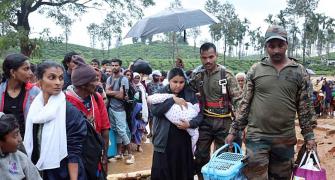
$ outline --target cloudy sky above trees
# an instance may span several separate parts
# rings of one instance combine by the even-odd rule
[[[261,27],[264,32],[268,25],[263,20],[270,14],[277,14],[286,7],[286,0],[228,0],[235,8],[235,10],[241,19],[246,17],[250,22],[250,28],[253,29],[259,27]],[[91,23],[101,23],[107,12],[106,10],[102,10],[90,9],[89,12],[83,15],[72,25],[69,39],[69,43],[78,44],[90,47],[90,39],[87,30],[87,26]],[[59,26],[56,26],[53,19],[47,19],[36,12],[31,15],[30,19],[32,31],[31,32],[31,37],[38,37],[44,28],[49,28],[52,36],[59,36],[63,33],[63,29]],[[320,0],[316,12],[322,13],[335,19],[335,13],[334,9],[335,5],[335,0]],[[143,10],[145,16],[149,16],[154,14],[169,7],[172,0],[155,0],[156,5]],[[199,8],[203,10],[206,0],[181,0],[183,8],[195,9]],[[206,26],[201,28],[201,35],[198,40],[199,41],[210,40],[211,38],[208,32],[209,28]],[[129,26],[123,29],[122,37],[124,37],[130,28]],[[123,39],[123,44],[131,43],[131,38]]]

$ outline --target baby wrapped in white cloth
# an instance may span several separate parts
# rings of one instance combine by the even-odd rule
[[[188,108],[184,107],[183,108],[177,104],[175,104],[165,113],[165,117],[172,123],[176,125],[180,124],[181,120],[190,121],[197,116],[200,111],[199,104],[193,104],[189,102],[187,102],[187,107]],[[162,93],[164,94],[162,94],[157,93],[152,95],[148,96],[148,100],[147,100],[149,104],[156,104],[164,102],[166,100],[175,96],[174,94]],[[196,147],[196,143],[198,139],[199,135],[199,133],[198,128],[194,129],[190,128],[185,129],[189,134],[191,136],[192,146],[192,150],[194,154],[194,152]]]

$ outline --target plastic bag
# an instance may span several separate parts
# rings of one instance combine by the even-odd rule
[[[298,168],[294,169],[293,176],[293,180],[326,180],[326,173],[325,169],[321,168],[318,157],[317,156],[315,152],[316,151],[310,151],[307,156],[307,152],[305,152],[300,164]],[[314,166],[313,158],[311,158],[312,153],[315,160],[316,161],[317,167]],[[303,166],[303,162],[307,162],[304,164]]]
[[[313,158],[308,158],[305,164],[299,168],[303,169],[316,171],[320,171],[319,170],[318,168],[314,166],[314,163]]]

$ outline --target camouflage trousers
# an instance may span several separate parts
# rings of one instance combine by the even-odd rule
[[[246,145],[248,158],[246,167],[244,169],[244,173],[246,177],[250,180],[287,180],[291,179],[291,174],[293,169],[294,161],[294,146],[296,143],[296,138],[276,138],[272,137],[262,138],[246,138]]]
[[[221,147],[225,144],[225,139],[228,134],[232,122],[231,118],[211,118],[205,117],[202,123],[199,127],[199,138],[196,145],[195,156],[195,170],[197,175],[201,172],[201,168],[206,164],[207,164],[210,159],[210,148],[212,143],[214,142],[214,144],[215,150],[220,148]],[[241,144],[241,139],[239,136],[236,140],[236,141],[240,146]]]

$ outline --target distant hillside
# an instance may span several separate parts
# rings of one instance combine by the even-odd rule
[[[139,57],[146,59],[172,59],[172,49],[171,45],[167,43],[157,42],[153,42],[152,44],[148,45],[141,43],[132,44],[124,45],[118,48],[112,48],[108,54],[108,50],[100,50],[78,45],[68,44],[68,51],[75,51],[83,55],[86,59],[90,59],[94,58],[103,59],[120,58],[120,59],[128,61],[136,59]],[[61,43],[56,43],[44,42],[41,47],[41,59],[62,59],[66,52],[65,48],[65,44]],[[194,48],[191,46],[178,44],[178,53],[181,57],[186,59],[195,58],[198,54],[198,47],[194,52]]]
[[[59,62],[61,61],[66,53],[70,51],[75,51],[82,55],[87,62],[94,58],[101,60],[105,59],[118,58],[124,61],[124,66],[127,67],[129,63],[140,57],[149,61],[153,69],[168,70],[173,67],[172,50],[171,44],[160,42],[154,42],[149,45],[147,45],[140,43],[125,45],[118,48],[111,49],[109,53],[106,50],[104,51],[83,46],[71,44],[68,44],[68,49],[66,52],[65,44],[61,43],[57,43],[43,42],[38,48],[39,50],[31,58],[33,62],[38,63],[45,59],[55,60]],[[182,44],[178,44],[178,54],[184,61],[187,70],[192,69],[201,64],[199,57],[199,48]],[[257,55],[252,55],[243,58],[243,60],[239,60],[235,57],[227,57],[224,65],[234,72],[246,72],[254,62],[256,62],[261,58]],[[312,57],[307,61],[311,64],[307,66],[316,71],[317,74],[335,75],[335,68],[322,65],[319,57]],[[219,54],[219,64],[223,64],[223,55]],[[330,57],[335,58],[335,53],[331,53]],[[13,49],[8,52],[16,52],[19,50]]]

